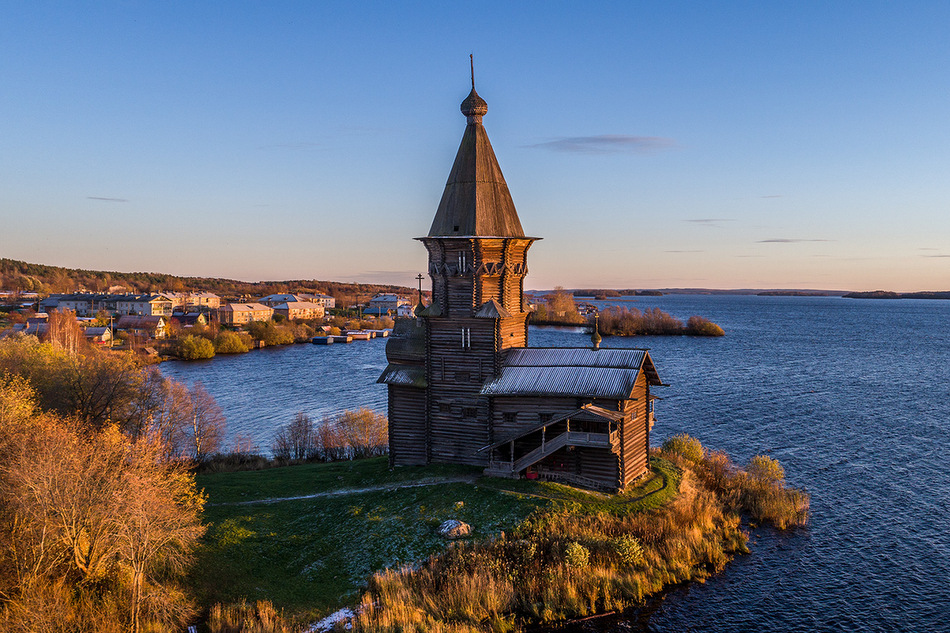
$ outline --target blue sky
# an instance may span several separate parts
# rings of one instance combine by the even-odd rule
[[[477,90],[490,104],[485,124],[527,233],[545,238],[531,249],[529,286],[916,289],[950,289],[950,3],[942,2],[557,2],[517,3],[117,2],[61,3],[0,1],[0,256],[72,267],[261,280],[305,278],[406,283],[425,268],[425,249],[411,238],[427,233],[464,128],[458,105],[468,92],[468,54],[475,53]]]

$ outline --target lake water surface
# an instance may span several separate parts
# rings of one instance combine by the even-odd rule
[[[950,302],[915,300],[878,301],[829,298],[670,295],[640,298],[623,304],[644,308],[657,306],[683,319],[697,313],[723,326],[728,336],[716,339],[678,337],[604,338],[604,347],[649,347],[662,379],[671,386],[660,391],[653,442],[684,431],[741,462],[761,452],[782,461],[790,484],[806,488],[811,495],[811,518],[808,528],[782,533],[760,528],[752,533],[751,555],[737,557],[723,572],[705,582],[672,591],[648,614],[606,620],[584,630],[722,631],[950,631],[950,311]],[[228,415],[230,435],[249,434],[265,451],[276,426],[289,422],[298,410],[317,418],[360,405],[385,411],[386,390],[374,382],[385,365],[385,339],[330,346],[299,345],[194,363],[163,363],[162,372],[185,382],[201,380]],[[581,332],[549,328],[531,328],[531,346],[586,346],[590,340]]]

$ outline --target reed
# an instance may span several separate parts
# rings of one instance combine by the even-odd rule
[[[283,612],[276,609],[271,602],[265,600],[252,603],[244,601],[236,604],[226,605],[216,604],[211,608],[207,622],[207,630],[211,633],[295,633],[300,630],[300,625],[291,619],[284,616]]]

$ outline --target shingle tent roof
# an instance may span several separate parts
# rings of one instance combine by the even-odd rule
[[[482,117],[488,110],[487,104],[476,92],[473,85],[472,91],[461,105],[461,110],[467,119],[467,125],[439,206],[429,232],[428,237],[451,237],[470,236],[493,237],[525,237],[522,227],[507,185],[482,122]]]

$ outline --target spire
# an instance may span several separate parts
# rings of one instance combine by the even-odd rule
[[[460,110],[466,118],[467,126],[428,237],[461,236],[504,237],[525,237],[511,196],[481,119],[488,111],[487,102],[478,95],[474,87],[474,65],[471,57],[472,89],[467,98],[461,103]]]

